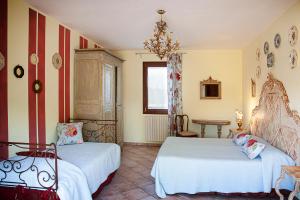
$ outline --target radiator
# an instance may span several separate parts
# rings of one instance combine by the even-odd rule
[[[163,142],[166,138],[168,134],[168,116],[166,115],[144,115],[145,127],[145,138],[147,142]]]

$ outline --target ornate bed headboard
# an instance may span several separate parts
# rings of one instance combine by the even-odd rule
[[[251,132],[252,134],[264,139],[274,146],[286,153],[296,161],[298,166],[300,163],[300,118],[297,112],[290,109],[289,104],[289,99],[287,95],[286,91],[281,81],[278,80],[273,77],[272,74],[269,74],[266,82],[263,84],[259,101],[259,105],[255,107],[252,113],[250,124]]]

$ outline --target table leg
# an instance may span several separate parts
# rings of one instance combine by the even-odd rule
[[[279,189],[280,187],[280,182],[284,179],[285,173],[283,169],[281,171],[281,175],[280,176],[277,180],[275,186],[275,190],[280,199],[280,200],[284,200],[284,196],[281,194]]]
[[[217,131],[218,129],[217,135],[218,133],[218,138],[221,138],[222,130],[222,125],[217,125]]]
[[[293,192],[291,192],[288,198],[288,200],[293,200],[295,196],[299,191],[300,183],[298,180],[295,185],[295,188]]]
[[[205,136],[205,125],[203,124],[201,124],[201,138],[204,138]]]

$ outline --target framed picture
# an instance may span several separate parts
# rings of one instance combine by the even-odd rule
[[[256,97],[256,83],[252,78],[251,80],[251,91],[252,97]]]

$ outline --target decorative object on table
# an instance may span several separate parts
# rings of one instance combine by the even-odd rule
[[[16,78],[22,78],[24,75],[24,70],[22,66],[18,65],[14,67],[14,74]]]
[[[288,34],[288,40],[291,46],[294,46],[296,44],[298,37],[298,31],[297,27],[293,25],[293,26],[290,27]]]
[[[242,127],[243,123],[243,113],[241,111],[237,110],[235,111],[236,117],[236,122],[238,126],[238,129],[236,130],[240,131],[244,129]]]
[[[267,67],[270,67],[268,68],[273,67],[275,59],[274,60],[274,55],[272,52],[268,54],[267,57]]]
[[[53,65],[56,69],[60,69],[62,65],[62,58],[60,54],[59,53],[55,53],[54,55],[53,53],[52,59],[52,63]]]
[[[176,129],[175,131],[176,126],[175,121],[176,115],[180,115],[183,114],[182,93],[182,57],[181,55],[176,53],[172,53],[172,54],[168,56],[167,65],[167,75],[168,79],[167,80],[168,102],[168,131],[171,136],[175,136],[176,134]]]
[[[169,55],[179,49],[179,43],[178,41],[174,42],[172,40],[172,34],[168,32],[167,28],[167,24],[162,18],[166,11],[164,10],[158,10],[157,12],[160,16],[161,17],[160,21],[156,22],[156,25],[155,25],[153,37],[147,40],[145,40],[144,44],[144,48],[148,50],[152,53],[155,53],[161,60],[165,57]]]
[[[217,80],[212,79],[211,75],[207,80],[204,80],[200,82],[200,99],[221,99],[221,82]]]
[[[256,68],[256,78],[258,78],[259,79],[261,75],[261,67],[258,65]]]
[[[264,44],[264,54],[266,54],[266,56],[269,52],[269,43],[266,41]]]
[[[294,49],[292,49],[289,54],[289,59],[290,65],[292,69],[296,67],[297,66],[297,62],[298,58],[297,51]]]
[[[252,78],[251,80],[251,91],[252,97],[256,97],[256,83]]]
[[[279,47],[281,43],[281,37],[279,33],[277,33],[274,38],[274,44],[275,48],[279,48]]]
[[[5,64],[5,58],[1,52],[0,53],[0,71],[4,68]]]
[[[39,60],[38,56],[36,56],[38,55],[34,53],[30,55],[30,60],[31,64],[35,65],[38,64]]]
[[[280,200],[284,200],[285,199],[283,195],[280,193],[280,189],[279,191],[281,181],[283,181],[285,177],[286,174],[291,177],[293,178],[296,183],[294,189],[295,187],[294,191],[291,192],[288,198],[288,200],[293,200],[297,193],[299,193],[300,189],[300,166],[282,166],[281,170],[281,174],[279,178],[277,180],[275,186],[275,190],[277,194],[280,198]]]
[[[259,61],[260,61],[261,53],[260,49],[258,48],[257,47],[256,54],[256,60]]]
[[[40,80],[35,80],[33,83],[32,88],[35,93],[40,93],[42,90],[42,84]]]

